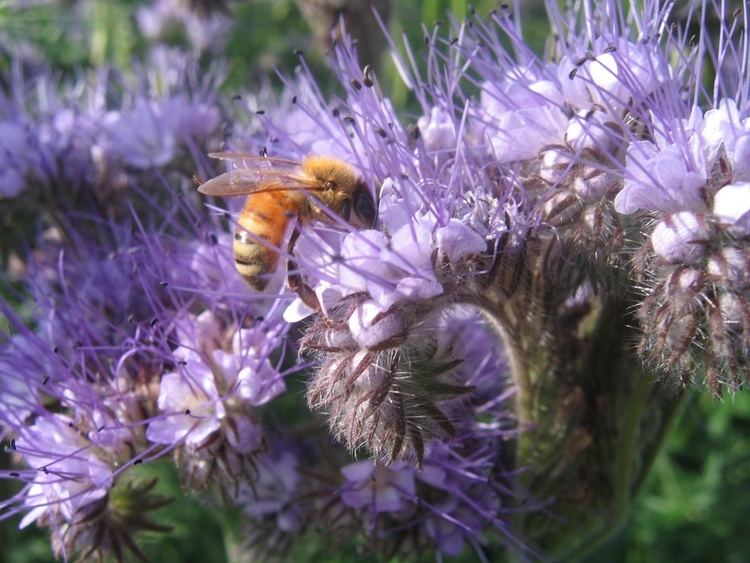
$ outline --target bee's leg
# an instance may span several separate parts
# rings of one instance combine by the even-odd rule
[[[293,258],[293,250],[300,233],[300,229],[296,228],[292,231],[287,250],[288,255],[287,270],[287,277],[289,286],[307,306],[317,312],[322,310],[321,306],[316,294],[311,287],[305,284],[298,270],[296,263]]]

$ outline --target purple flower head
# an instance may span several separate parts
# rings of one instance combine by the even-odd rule
[[[534,156],[545,146],[562,143],[568,120],[563,110],[563,92],[559,84],[549,80],[542,79],[527,69],[513,69],[498,83],[486,83],[482,92],[482,106],[486,114],[485,121],[492,124],[487,133],[490,139],[491,149],[499,163],[526,160]]]
[[[216,91],[224,73],[218,64],[199,72],[195,61],[169,51],[154,53],[152,66],[141,71],[137,85],[106,69],[87,75],[81,74],[60,84],[54,80],[48,70],[27,70],[16,64],[9,96],[0,98],[0,124],[6,128],[0,158],[9,160],[3,167],[8,177],[2,184],[14,193],[23,188],[30,192],[16,205],[20,209],[29,208],[40,215],[50,209],[75,207],[76,212],[97,215],[105,208],[113,215],[124,216],[132,211],[127,207],[137,200],[132,191],[139,191],[142,173],[153,165],[170,165],[170,173],[181,172],[185,186],[190,185],[196,167],[184,155],[203,160],[218,128],[220,113],[216,103]],[[155,202],[152,197],[147,206],[135,205],[153,209]]]
[[[616,118],[636,100],[644,99],[655,92],[671,79],[672,71],[664,59],[658,45],[652,41],[635,43],[626,38],[615,36],[602,36],[595,39],[591,48],[578,53],[570,52],[561,60],[557,74],[564,89],[566,99],[574,108],[585,109],[598,107]]]
[[[307,529],[321,525],[320,515],[314,513],[311,498],[318,492],[311,485],[311,478],[307,471],[311,468],[304,465],[310,460],[304,459],[298,447],[279,438],[274,440],[270,451],[259,455],[256,459],[255,469],[249,479],[240,487],[236,501],[247,521],[246,527],[245,548],[253,556],[266,558],[286,556],[295,539]]]
[[[22,178],[24,186],[31,191],[25,198],[30,201],[45,200],[58,194],[50,193],[52,185],[68,194],[76,191],[82,186],[101,186],[106,175],[105,167],[97,148],[100,139],[99,122],[101,112],[96,103],[81,94],[81,85],[84,81],[73,81],[62,86],[56,84],[48,70],[28,71],[17,64],[9,98],[0,98],[0,114],[5,130],[3,136],[5,158],[11,159],[4,167],[17,178]],[[98,80],[93,80],[91,90],[95,90],[101,86]],[[8,179],[8,186],[16,183]]]
[[[26,506],[32,509],[21,522],[22,528],[43,516],[60,518],[68,522],[73,522],[77,512],[82,507],[103,497],[112,485],[112,468],[94,453],[88,440],[79,435],[72,420],[62,415],[50,415],[37,418],[36,422],[16,437],[16,450],[21,452],[25,462],[37,471],[38,475],[33,480],[26,494]]]
[[[144,99],[136,99],[133,108],[125,111],[119,110],[108,112],[103,119],[103,127],[106,132],[107,148],[112,151],[127,165],[140,169],[145,169],[163,166],[171,162],[176,156],[178,144],[203,144],[217,128],[219,120],[218,111],[213,107],[200,103],[192,102],[184,97],[171,97],[156,101],[148,101]]]
[[[0,165],[3,169],[0,173],[0,198],[11,198],[17,196],[27,185],[32,178],[38,177],[43,156],[38,142],[24,124],[14,120],[0,120]]]
[[[244,480],[255,463],[254,458],[264,447],[265,431],[257,408],[267,404],[285,391],[284,377],[295,369],[283,370],[279,360],[271,360],[270,355],[278,352],[284,345],[285,327],[270,319],[255,322],[256,326],[246,329],[226,320],[226,311],[205,311],[197,316],[177,317],[170,341],[176,345],[172,353],[176,370],[161,375],[156,411],[148,422],[146,437],[151,443],[164,445],[170,449],[176,447],[184,457],[184,479],[188,486],[200,488],[209,485],[217,469],[219,488],[228,485],[237,486]]]
[[[229,31],[229,22],[227,16],[219,11],[203,17],[194,12],[186,3],[179,0],[154,0],[149,5],[141,7],[136,11],[136,19],[139,29],[143,36],[153,41],[163,40],[178,28],[185,34],[193,50],[198,53],[205,51],[218,52],[223,46]]]
[[[409,501],[415,496],[415,479],[411,467],[403,463],[395,463],[388,466],[378,466],[369,461],[351,464],[343,467],[341,471],[346,483],[341,492],[341,499],[344,504],[352,508],[365,508],[374,514],[384,512],[403,512],[411,508]]]
[[[220,488],[228,484],[236,487],[247,475],[258,452],[263,448],[265,432],[257,408],[271,401],[285,391],[284,376],[296,370],[282,368],[287,327],[281,319],[282,305],[270,300],[253,300],[252,295],[235,270],[231,257],[219,242],[227,237],[226,233],[209,228],[193,240],[170,239],[149,246],[148,275],[158,282],[165,310],[161,314],[164,338],[170,347],[171,368],[160,375],[156,407],[148,423],[146,437],[150,442],[172,448],[177,447],[184,459],[184,478],[187,486],[206,487],[218,471]],[[164,249],[172,253],[169,260],[162,253]]]
[[[750,156],[750,118],[741,119],[737,104],[732,98],[724,98],[719,101],[719,106],[706,112],[700,127],[700,134],[705,145],[704,149],[707,162],[714,162],[719,158],[727,159],[732,171],[732,179],[736,181],[750,181],[750,166],[747,161]]]
[[[677,62],[668,82],[644,105],[649,111],[638,111],[636,135],[628,139],[622,188],[614,199],[615,210],[619,213],[652,217],[657,221],[635,221],[651,243],[639,251],[644,258],[653,250],[639,273],[651,279],[639,315],[644,326],[641,348],[647,361],[666,373],[681,368],[694,374],[696,365],[705,366],[708,384],[718,394],[721,382],[737,389],[747,368],[741,350],[747,346],[746,315],[737,314],[744,307],[743,286],[733,273],[732,261],[744,254],[741,241],[748,233],[747,212],[750,207],[750,192],[746,190],[748,137],[747,96],[724,69],[732,68],[746,83],[746,75],[736,70],[745,66],[748,55],[746,49],[731,47],[712,57],[718,72],[712,95],[708,95],[692,76],[704,61],[698,56]],[[668,46],[685,50],[685,37],[675,30],[669,37]],[[737,44],[738,36],[732,29],[724,29],[726,46]],[[704,113],[699,106],[707,102],[710,109]],[[707,306],[695,306],[699,300]]]
[[[648,141],[639,141],[628,146],[627,167],[633,170],[631,178],[626,179],[624,186],[615,199],[615,206],[619,213],[632,213],[639,208],[657,210],[664,212],[691,211],[701,211],[706,207],[702,195],[702,189],[706,181],[705,173],[694,169],[686,160],[679,147],[673,145],[660,150]]]
[[[484,239],[476,230],[456,219],[448,219],[443,225],[432,209],[419,210],[408,185],[397,186],[391,179],[386,179],[381,188],[379,213],[381,230],[351,232],[336,244],[332,238],[321,256],[321,244],[301,256],[300,267],[305,271],[319,272],[321,279],[315,290],[324,305],[334,298],[365,291],[372,297],[372,302],[384,313],[397,304],[429,299],[442,294],[444,289],[437,276],[449,265],[460,271],[465,257],[479,254],[487,248]],[[303,314],[313,312],[298,300],[291,305],[286,318],[294,321]],[[303,249],[314,245],[309,238],[299,241]]]
[[[123,472],[135,462],[136,450],[147,456],[138,440],[139,414],[143,405],[134,392],[99,371],[105,365],[112,369],[112,364],[105,360],[97,365],[89,351],[97,345],[82,334],[70,356],[51,346],[44,335],[38,336],[24,327],[18,318],[6,310],[6,314],[17,332],[2,348],[3,368],[0,372],[6,392],[1,396],[0,424],[11,445],[9,450],[20,469],[14,471],[2,470],[3,476],[21,480],[26,484],[16,495],[0,503],[0,518],[26,512],[20,526],[26,526],[33,522],[51,527],[54,548],[60,554],[98,549],[99,541],[87,544],[81,538],[96,529],[101,529],[118,508],[109,503]],[[88,351],[88,361],[83,361],[83,351]],[[114,537],[121,538],[120,532],[113,531]]]
[[[212,240],[222,236],[222,229],[206,227],[206,219],[195,222],[200,209],[196,200],[184,200],[167,191],[158,195],[171,204],[131,218],[131,225],[121,226],[82,212],[70,223],[60,221],[66,236],[48,240],[27,264],[27,292],[34,297],[33,331],[7,309],[14,333],[0,348],[2,386],[0,420],[3,436],[13,440],[14,462],[29,469],[2,472],[28,484],[19,494],[3,503],[3,517],[30,509],[24,524],[34,521],[53,527],[59,551],[85,553],[89,550],[116,551],[128,543],[130,533],[149,525],[144,519],[128,520],[122,510],[147,510],[155,505],[149,486],[134,482],[129,468],[177,449],[192,454],[193,464],[185,464],[186,482],[194,487],[204,486],[214,473],[206,459],[219,463],[220,486],[234,485],[246,478],[254,456],[263,448],[264,431],[256,409],[285,391],[284,376],[295,369],[283,367],[286,326],[281,321],[281,305],[262,303],[255,309],[247,294],[223,294],[238,277],[227,256],[218,256]],[[121,505],[114,499],[141,490],[143,503]],[[199,260],[193,251],[202,239],[210,241]],[[63,240],[75,246],[75,253],[64,245]],[[129,530],[116,523],[131,522]]]
[[[508,526],[499,516],[506,490],[494,466],[498,443],[494,441],[500,434],[485,433],[482,437],[469,429],[447,442],[436,443],[427,456],[421,470],[402,463],[395,463],[388,466],[376,465],[369,461],[350,464],[340,469],[344,479],[339,492],[341,503],[365,523],[381,545],[382,552],[389,553],[397,549],[419,551],[428,547],[446,555],[459,555],[467,543],[480,553],[485,532],[490,528],[510,537]]]

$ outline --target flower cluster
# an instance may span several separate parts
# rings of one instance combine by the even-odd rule
[[[652,384],[651,368],[676,388],[705,377],[714,393],[747,385],[750,335],[750,186],[747,88],[750,57],[729,25],[722,50],[690,45],[665,6],[653,1],[624,13],[618,2],[584,1],[586,18],[547,3],[554,32],[547,59],[532,53],[507,9],[455,25],[445,38],[437,29],[425,36],[425,65],[407,45],[403,58],[391,44],[396,65],[419,108],[415,123],[405,123],[384,93],[372,68],[361,68],[350,40],[337,40],[331,60],[341,85],[339,98],[324,97],[304,59],[279,96],[264,92],[246,97],[251,117],[218,95],[222,68],[205,72],[175,51],[155,49],[136,86],[111,72],[58,89],[47,75],[28,75],[20,64],[11,91],[0,97],[0,192],[3,220],[20,235],[1,253],[19,284],[1,308],[11,327],[0,348],[0,431],[15,466],[0,475],[23,482],[21,492],[0,503],[0,518],[26,512],[22,523],[48,526],[60,556],[140,553],[136,532],[160,528],[149,514],[164,503],[153,481],[139,479],[139,466],[170,455],[185,487],[239,506],[249,525],[247,549],[265,555],[285,553],[306,530],[318,528],[355,542],[364,533],[385,556],[430,549],[439,557],[482,548],[496,538],[529,556],[565,557],[555,531],[599,529],[636,489],[679,398]],[[207,153],[222,149],[248,184],[234,187],[243,194],[258,188],[265,173],[283,183],[259,186],[279,207],[297,197],[287,213],[239,212],[238,204],[200,199],[192,180],[218,175]],[[313,185],[296,163],[313,153],[351,165],[371,195],[326,209],[322,192],[338,188],[332,179]],[[258,257],[270,282],[262,291],[250,288],[234,268]],[[308,407],[324,415],[334,443],[287,385],[290,374],[306,377]],[[710,97],[697,80],[706,51],[720,72]],[[162,2],[139,13],[141,26],[178,5]],[[284,243],[271,245],[266,233],[277,214]],[[377,216],[368,228],[356,229],[351,213]],[[234,119],[228,140],[219,138],[222,121]],[[233,258],[232,239],[252,252]],[[730,66],[744,73],[736,84],[723,71]],[[14,305],[33,301],[33,311]]]
[[[458,310],[442,328],[434,327],[435,332],[449,337],[454,345],[453,353],[468,360],[457,369],[459,380],[473,385],[460,412],[452,412],[453,428],[448,439],[430,441],[418,467],[399,461],[386,466],[367,461],[349,464],[341,469],[343,479],[339,487],[341,508],[364,525],[370,534],[377,537],[385,554],[420,552],[430,547],[440,554],[459,555],[467,543],[480,553],[480,545],[486,541],[485,530],[493,529],[507,538],[512,546],[515,541],[502,516],[503,512],[517,510],[516,501],[511,493],[509,476],[502,470],[503,442],[514,435],[516,423],[509,414],[506,404],[514,394],[497,375],[504,370],[504,361],[492,343],[493,337],[473,314]],[[413,431],[420,422],[407,421]],[[433,397],[446,393],[439,387]],[[517,544],[516,549],[527,550],[528,546]]]
[[[468,545],[480,554],[491,530],[502,535],[517,549],[527,551],[529,547],[516,542],[503,515],[516,510],[509,474],[503,468],[503,443],[516,434],[516,422],[506,406],[513,396],[513,389],[501,375],[505,370],[505,360],[493,334],[488,331],[477,314],[464,308],[452,312],[431,327],[434,336],[442,341],[435,346],[450,346],[452,354],[466,360],[453,368],[455,380],[463,383],[461,407],[450,410],[451,419],[441,413],[436,417],[451,429],[440,440],[421,438],[426,421],[402,420],[409,428],[409,436],[419,450],[417,464],[396,461],[386,465],[375,460],[348,462],[340,450],[335,454],[342,463],[338,471],[331,474],[330,459],[281,441],[257,460],[258,478],[243,491],[243,511],[250,516],[250,547],[284,554],[294,536],[310,528],[333,529],[342,542],[364,532],[376,542],[379,552],[388,557],[430,550],[446,555],[457,555]],[[352,406],[357,422],[378,430],[378,406],[399,401],[391,397],[401,395],[409,402],[411,392],[421,392],[425,398],[431,390],[398,389],[398,381],[372,383],[373,377],[361,372],[354,383],[329,381],[334,394],[349,384],[361,404]],[[394,437],[374,437],[367,447],[377,453],[381,446],[392,459],[398,452],[382,444]],[[438,381],[425,383],[434,387],[439,395],[455,395],[457,391]],[[311,393],[323,393],[325,386],[320,373],[312,383]],[[420,405],[426,418],[437,415],[428,406]],[[345,400],[331,400],[332,409]],[[400,376],[408,386],[408,371]]]
[[[653,256],[646,257],[645,275],[654,276],[655,286],[643,304],[641,314],[646,331],[641,347],[653,360],[662,364],[667,371],[704,372],[714,393],[721,393],[721,383],[739,390],[747,377],[747,354],[750,320],[748,316],[746,266],[750,257],[747,250],[748,222],[750,215],[750,186],[746,163],[750,138],[750,121],[741,118],[735,100],[723,97],[716,107],[703,114],[695,105],[688,115],[663,117],[655,112],[647,123],[648,139],[632,143],[627,149],[625,185],[615,200],[615,208],[622,213],[633,213],[639,210],[652,214],[656,220],[649,237]]]
[[[203,155],[218,132],[220,113],[216,98],[216,88],[223,71],[218,67],[199,79],[196,62],[178,51],[158,49],[152,52],[148,72],[144,72],[140,87],[136,88],[112,73],[103,72],[85,77],[59,88],[49,73],[25,73],[22,62],[17,62],[15,70],[19,76],[8,93],[0,95],[0,127],[2,131],[2,158],[5,179],[0,197],[40,212],[57,207],[88,211],[95,205],[126,208],[123,191],[136,188],[142,174],[157,168],[179,171],[186,175],[194,168],[194,159]],[[111,104],[116,92],[120,92],[117,105]]]
[[[69,257],[57,251],[58,268],[45,270],[46,257],[42,255],[30,266],[37,327],[32,332],[8,310],[17,333],[3,346],[3,427],[12,437],[11,454],[30,469],[2,474],[27,481],[25,490],[2,504],[6,515],[31,508],[21,525],[36,521],[53,527],[57,549],[63,554],[88,549],[115,550],[104,532],[118,522],[134,523],[131,516],[152,502],[153,495],[143,495],[143,504],[127,505],[128,514],[119,514],[122,504],[113,500],[139,484],[133,482],[129,469],[174,451],[186,485],[197,490],[218,483],[222,489],[233,490],[254,465],[254,456],[265,448],[265,432],[259,408],[285,391],[284,377],[294,369],[283,368],[286,326],[281,320],[281,309],[238,307],[237,295],[212,295],[205,276],[221,271],[235,275],[225,253],[214,252],[213,265],[205,259],[191,262],[195,243],[151,231],[131,238],[114,228],[111,234],[119,245],[106,253],[105,242],[94,248],[80,239],[77,255]],[[113,530],[121,546],[131,548],[129,537],[138,527]]]
[[[20,471],[3,470],[2,477],[20,479],[26,487],[2,504],[3,517],[27,510],[21,526],[35,522],[52,528],[54,549],[61,556],[110,552],[122,558],[127,550],[140,554],[134,533],[164,528],[146,515],[164,504],[152,481],[140,479],[135,467],[174,452],[186,486],[197,489],[217,484],[222,491],[236,490],[266,442],[261,407],[285,391],[284,378],[297,369],[286,361],[286,326],[281,305],[249,300],[250,290],[235,274],[226,222],[206,212],[190,188],[196,167],[209,166],[205,156],[217,133],[221,112],[216,100],[215,72],[199,82],[188,59],[166,51],[149,69],[152,88],[143,95],[102,75],[71,89],[56,90],[46,73],[15,84],[14,96],[4,99],[4,125],[12,134],[5,137],[8,158],[18,157],[4,204],[8,222],[22,221],[30,210],[38,214],[35,223],[14,242],[15,275],[24,285],[13,301],[34,300],[35,309],[18,314],[6,303],[2,309],[13,330],[2,347],[1,427],[13,460],[27,468]],[[125,88],[118,107],[104,105],[109,90]],[[24,91],[33,81],[41,94],[36,99]]]

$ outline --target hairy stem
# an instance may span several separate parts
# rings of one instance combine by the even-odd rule
[[[506,259],[513,273],[504,272],[501,264],[485,288],[477,292],[479,305],[492,320],[505,342],[517,391],[515,409],[522,431],[517,439],[514,464],[520,471],[516,493],[524,504],[532,501],[545,503],[545,510],[520,511],[514,522],[518,532],[555,561],[580,557],[607,538],[622,525],[680,402],[683,394],[657,382],[654,374],[645,369],[633,350],[639,326],[632,312],[635,300],[617,271],[605,264],[577,264],[569,258],[571,250],[554,241],[531,241],[518,255]],[[593,272],[596,265],[615,273],[604,283],[580,272]]]

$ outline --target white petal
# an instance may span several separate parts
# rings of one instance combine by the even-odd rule
[[[710,235],[704,219],[690,212],[681,212],[669,216],[657,224],[652,233],[651,240],[655,253],[670,263],[681,263],[693,261],[700,257],[705,248],[704,240]]]
[[[740,182],[725,186],[718,191],[714,198],[713,212],[719,220],[722,225],[731,226],[731,231],[740,236],[745,236],[750,234],[750,183],[746,182]]]

